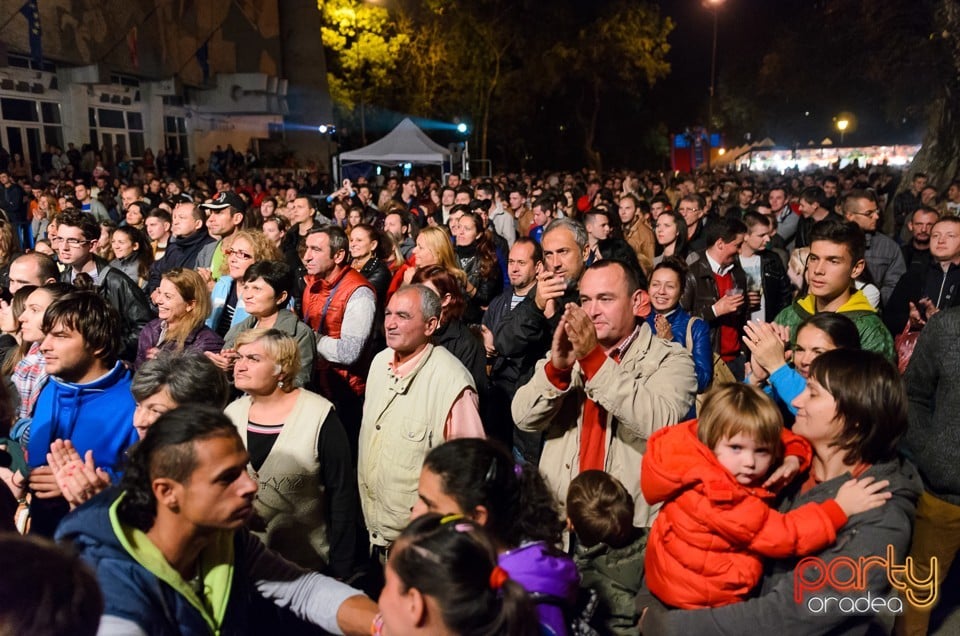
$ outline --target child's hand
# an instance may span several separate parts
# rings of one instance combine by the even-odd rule
[[[798,457],[790,455],[784,458],[782,463],[763,484],[764,488],[775,491],[789,483],[799,473],[800,465],[800,461]]]
[[[861,479],[852,479],[844,483],[839,489],[835,500],[848,517],[882,506],[893,494],[882,490],[890,485],[888,480],[877,481],[872,477],[865,477]]]

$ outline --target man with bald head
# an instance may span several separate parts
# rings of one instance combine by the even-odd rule
[[[43,253],[31,252],[20,256],[11,263],[9,270],[9,290],[11,294],[26,286],[40,286],[58,281],[60,276],[59,269],[53,259]]]

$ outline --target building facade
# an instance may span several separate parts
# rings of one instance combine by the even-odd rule
[[[303,160],[325,161],[331,147],[315,127],[332,119],[320,33],[320,14],[315,0],[35,0],[1,0],[0,5],[0,143],[12,154],[18,153],[36,169],[45,147],[92,144],[110,166],[117,151],[137,161],[149,150],[172,149],[182,154],[189,164],[198,165],[215,147],[230,144],[238,151],[289,148]],[[37,33],[30,33],[38,18],[42,58],[36,58]],[[299,85],[291,87],[286,75],[296,76]],[[297,131],[287,140],[286,130]]]

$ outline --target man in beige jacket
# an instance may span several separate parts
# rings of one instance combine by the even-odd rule
[[[634,274],[618,260],[602,260],[587,269],[580,282],[580,306],[569,302],[556,330],[548,357],[538,364],[531,380],[519,389],[511,405],[516,425],[523,431],[545,431],[545,443],[539,466],[559,501],[565,501],[569,484],[582,470],[602,469],[619,479],[633,495],[636,503],[634,526],[650,527],[655,511],[646,504],[640,492],[640,466],[648,437],[656,430],[683,420],[692,411],[697,385],[692,358],[684,348],[655,336],[645,322],[636,318],[636,309],[640,300],[639,285]]]

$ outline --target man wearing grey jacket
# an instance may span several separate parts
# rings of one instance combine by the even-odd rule
[[[922,330],[904,377],[909,400],[909,422],[903,450],[917,465],[924,484],[924,490],[918,504],[910,553],[917,576],[929,578],[931,557],[938,560],[937,585],[942,584],[960,547],[960,473],[956,469],[960,456],[956,443],[958,428],[955,414],[960,413],[960,349],[956,346],[960,336],[960,307],[937,312]],[[898,634],[926,634],[932,608],[922,610],[907,604],[904,613],[898,620]]]
[[[844,199],[842,206],[845,219],[856,223],[866,234],[866,245],[865,258],[867,270],[875,285],[880,289],[881,299],[884,304],[888,301],[901,277],[907,271],[902,252],[899,246],[894,240],[878,231],[878,223],[880,219],[880,207],[875,194],[868,190],[853,190]]]

